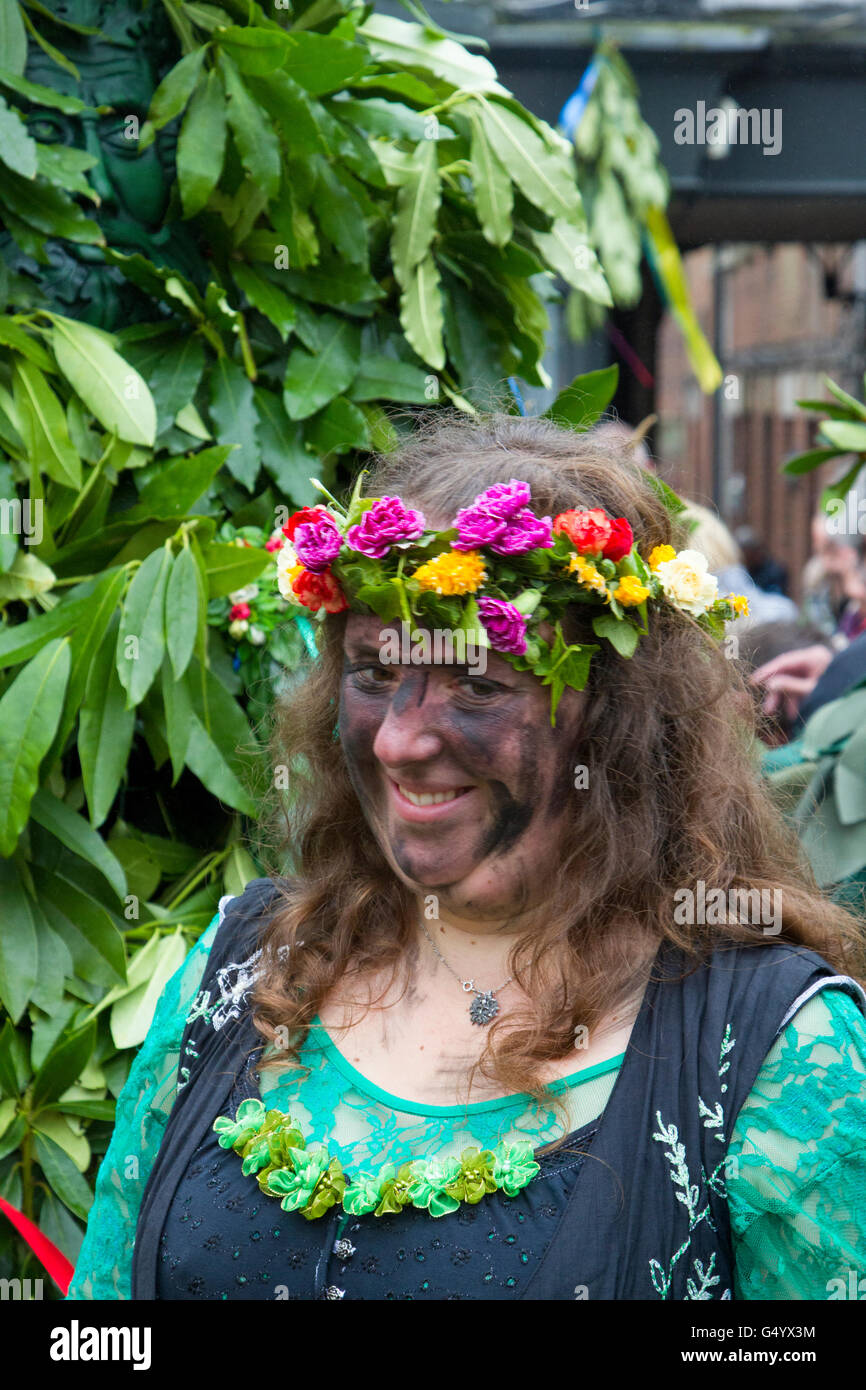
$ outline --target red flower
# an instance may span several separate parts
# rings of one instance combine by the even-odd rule
[[[248,620],[251,614],[251,610],[249,604],[245,602],[233,604],[229,616],[231,621],[242,620]]]
[[[570,510],[560,514],[554,519],[554,531],[565,533],[580,553],[600,554],[605,558],[615,562],[621,559],[631,550],[634,541],[632,529],[626,518],[610,519],[602,509],[596,508],[588,511]]]
[[[293,514],[282,528],[283,534],[291,541],[297,527],[302,524],[315,523],[321,519],[321,514],[328,509],[318,505],[312,508],[305,507]]]
[[[328,570],[319,573],[303,570],[292,583],[292,590],[302,604],[315,612],[321,608],[330,613],[338,613],[348,609],[348,603],[334,575]]]
[[[598,553],[603,551],[611,536],[611,521],[602,509],[594,509],[589,511],[569,510],[560,514],[554,519],[554,530],[566,534],[580,553]]]
[[[270,538],[265,544],[266,551],[271,552],[275,552],[280,550],[285,542],[278,538]]]
[[[628,554],[634,543],[633,531],[627,518],[622,517],[611,520],[611,535],[602,552],[604,557],[614,562],[618,561]]]

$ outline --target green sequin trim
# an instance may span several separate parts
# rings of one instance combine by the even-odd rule
[[[317,1219],[337,1204],[353,1215],[397,1213],[407,1205],[427,1209],[434,1218],[457,1210],[462,1202],[476,1204],[487,1194],[499,1190],[512,1198],[540,1171],[530,1142],[500,1143],[493,1149],[466,1148],[460,1158],[418,1159],[398,1167],[388,1163],[375,1174],[361,1171],[352,1176],[344,1171],[339,1160],[320,1144],[307,1148],[303,1133],[292,1117],[276,1109],[268,1110],[259,1098],[242,1101],[234,1120],[222,1115],[213,1123],[221,1148],[231,1148],[241,1157],[243,1174],[255,1177],[262,1192],[279,1200],[284,1211],[300,1211],[306,1219]]]

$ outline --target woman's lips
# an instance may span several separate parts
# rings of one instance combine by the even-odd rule
[[[399,815],[406,820],[416,822],[426,822],[442,819],[450,815],[475,789],[471,787],[431,788],[430,789],[410,788],[388,777],[389,791],[392,801]]]

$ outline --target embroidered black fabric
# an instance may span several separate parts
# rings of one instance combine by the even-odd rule
[[[217,1134],[210,1132],[195,1151],[179,1183],[164,1222],[157,1259],[156,1297],[174,1300],[314,1300],[321,1299],[402,1300],[472,1300],[520,1298],[554,1235],[596,1127],[592,1124],[568,1138],[567,1150],[540,1156],[541,1172],[511,1200],[499,1191],[438,1219],[410,1207],[395,1215],[353,1217],[338,1208],[311,1222],[297,1212],[283,1212],[278,1201],[259,1192],[255,1179],[243,1175],[238,1155],[219,1146]],[[234,1116],[241,1101],[259,1094],[251,1063],[234,1086],[226,1113]]]

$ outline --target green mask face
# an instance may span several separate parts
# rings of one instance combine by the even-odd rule
[[[138,136],[165,61],[158,52],[163,33],[154,31],[154,7],[143,14],[135,4],[94,4],[92,0],[53,0],[52,7],[57,16],[82,25],[101,24],[102,34],[89,36],[58,28],[50,33],[51,42],[68,56],[81,74],[80,84],[32,42],[26,72],[30,80],[81,99],[89,106],[113,106],[112,114],[73,116],[15,101],[27,114],[28,129],[34,138],[45,144],[60,143],[88,151],[98,160],[85,175],[102,202],[98,208],[82,199],[89,215],[99,222],[109,245],[123,253],[139,252],[158,265],[168,264],[200,282],[206,270],[185,225],[163,226],[174,169],[174,142],[170,136],[160,137],[143,153],[139,153]],[[36,279],[44,295],[59,311],[109,329],[131,321],[159,317],[152,302],[103,259],[101,248],[58,239],[45,243],[50,265],[40,266],[3,237],[2,253],[10,267]],[[166,54],[169,65],[178,56]]]

